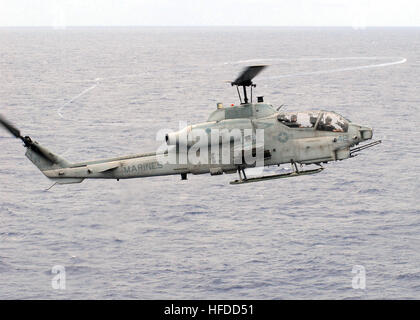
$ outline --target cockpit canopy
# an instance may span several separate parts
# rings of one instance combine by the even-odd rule
[[[316,128],[316,130],[325,131],[344,132],[348,131],[349,120],[334,112],[326,111],[307,111],[305,112],[280,112],[277,117],[278,121],[291,128]],[[244,104],[237,106],[229,107],[225,108],[221,107],[211,113],[207,121],[208,122],[242,118],[253,119],[263,118],[278,114],[271,104],[258,103],[256,104]]]
[[[325,131],[343,132],[347,132],[348,128],[349,121],[340,115],[334,112],[320,111],[308,111],[306,112],[290,112],[280,113],[278,116],[278,120],[285,125],[291,128],[316,128],[316,130]]]

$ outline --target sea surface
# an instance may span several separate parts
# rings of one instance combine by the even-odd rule
[[[420,165],[419,130],[420,28],[97,28],[0,28],[0,113],[14,123],[26,134],[72,162],[154,151],[161,145],[155,136],[161,129],[178,130],[179,124],[204,122],[220,101],[227,105],[238,102],[236,90],[224,81],[234,79],[245,65],[270,64],[256,80],[256,95],[263,95],[266,101],[287,111],[317,109],[334,110],[354,122],[373,127],[375,139],[382,139],[383,143],[351,159],[326,165],[326,170],[316,175],[239,185],[228,184],[238,176],[189,175],[187,182],[175,176],[127,180],[87,180],[80,184],[57,186],[45,191],[52,184],[25,156],[21,142],[0,128],[0,299],[420,299]],[[63,266],[65,270],[65,289],[54,289],[53,266]],[[365,289],[355,287],[353,269],[365,271]],[[283,165],[266,171],[273,172],[289,166]]]

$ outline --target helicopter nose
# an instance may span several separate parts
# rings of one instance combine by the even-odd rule
[[[367,140],[372,139],[373,135],[373,133],[372,128],[369,127],[356,124],[351,124],[350,126],[351,128],[349,132],[351,132],[353,141],[356,143]]]

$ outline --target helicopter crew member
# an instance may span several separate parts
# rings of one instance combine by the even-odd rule
[[[325,131],[334,131],[335,127],[332,124],[332,118],[328,116],[327,115],[325,122],[325,124],[320,123],[319,129]]]
[[[298,115],[294,114],[292,115],[291,116],[290,120],[287,124],[286,122],[286,125],[292,128],[298,128],[302,126],[297,122],[297,116]]]

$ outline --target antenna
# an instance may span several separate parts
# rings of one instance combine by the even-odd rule
[[[232,87],[233,86],[237,86],[237,89],[239,97],[241,104],[247,104],[248,102],[247,92],[246,87],[250,86],[251,100],[251,104],[252,102],[252,88],[257,86],[256,85],[252,83],[252,79],[258,75],[261,71],[267,67],[266,65],[261,65],[259,66],[252,66],[246,67],[235,81],[231,82]],[[244,103],[242,103],[241,95],[240,95],[239,91],[239,87],[243,87],[244,99]]]

